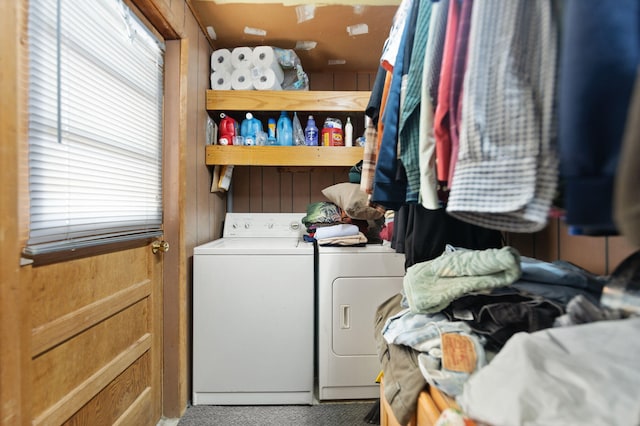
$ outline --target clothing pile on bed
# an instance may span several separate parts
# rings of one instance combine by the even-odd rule
[[[324,189],[321,193],[330,201],[321,201],[312,203],[307,206],[307,215],[301,220],[307,229],[306,240],[315,240],[320,245],[355,246],[381,242],[380,235],[380,230],[384,222],[385,210],[369,206],[366,194],[360,190],[359,185],[347,182],[333,185]]]
[[[618,303],[604,303],[604,295],[635,284],[635,290],[628,294],[640,294],[640,252],[623,262],[610,277],[596,276],[568,262],[558,261],[550,263],[522,256],[512,247],[482,250],[469,250],[449,246],[438,258],[410,265],[404,278],[403,292],[380,304],[375,320],[376,339],[384,373],[385,396],[399,422],[405,425],[414,413],[419,394],[427,383],[455,399],[467,417],[492,425],[603,424],[640,424],[640,375],[635,354],[640,350],[640,309],[634,311],[620,303],[620,297],[614,297]]]

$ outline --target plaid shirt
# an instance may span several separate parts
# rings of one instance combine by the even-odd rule
[[[467,71],[464,82],[459,153],[447,206],[447,213],[462,220],[488,228],[512,232],[535,232],[545,227],[558,179],[558,159],[555,150],[555,89],[558,46],[558,29],[553,15],[552,0],[512,0],[507,2],[500,0],[474,2],[469,39]]]

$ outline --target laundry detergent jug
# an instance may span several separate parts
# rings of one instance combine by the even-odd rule
[[[238,125],[237,121],[223,113],[221,113],[220,116],[221,120],[219,126],[219,133],[218,144],[223,145],[233,145],[234,137],[238,135]]]

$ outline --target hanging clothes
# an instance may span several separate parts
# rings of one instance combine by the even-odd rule
[[[435,162],[435,141],[433,129],[433,121],[435,108],[438,100],[438,90],[441,64],[447,21],[449,0],[441,0],[432,4],[427,42],[425,53],[421,90],[421,100],[419,130],[419,168],[420,178],[419,201],[426,209],[434,209],[443,208],[438,195],[438,187]]]
[[[561,173],[564,183],[564,204],[567,222],[573,234],[612,235],[617,233],[612,216],[612,199],[614,180],[619,160],[627,112],[640,58],[640,3],[636,0],[618,0],[614,2],[605,2],[593,0],[567,0],[565,4],[559,90],[559,140]]]
[[[407,79],[406,90],[399,126],[400,130],[399,140],[400,144],[400,158],[405,171],[405,176],[407,183],[407,191],[406,202],[417,202],[420,185],[419,152],[421,93],[420,88],[422,82],[425,54],[425,47],[427,43],[432,6],[432,2],[422,2],[419,7],[415,33]]]
[[[400,111],[402,82],[404,58],[406,53],[407,40],[411,40],[415,27],[418,1],[411,4],[410,15],[406,22],[395,63],[388,94],[382,117],[383,125],[383,131],[381,137],[379,131],[380,147],[378,155],[371,201],[394,210],[400,207],[405,202],[406,182],[398,181],[397,156],[398,132],[399,115]]]
[[[451,146],[447,182],[452,182],[453,178],[453,174],[457,160],[459,149],[459,133],[461,122],[461,98],[463,81],[466,70],[468,43],[473,0],[463,0],[461,6],[459,20],[452,66],[452,77],[449,106],[449,126]]]
[[[634,246],[640,247],[640,191],[637,186],[640,181],[640,71],[636,77],[631,107],[628,116],[617,175],[615,180],[614,195],[614,212],[615,224],[622,235]]]
[[[436,146],[436,163],[437,177],[443,186],[447,186],[450,158],[451,154],[450,123],[450,106],[454,58],[458,25],[460,7],[458,0],[452,0],[449,4],[446,33],[444,43],[440,77],[438,91],[438,102],[435,109],[434,122],[434,130]]]
[[[545,227],[557,184],[558,164],[555,142],[555,111],[556,60],[558,49],[558,28],[552,0],[531,1],[527,0],[487,0],[473,4],[462,106],[462,125],[460,134],[459,151],[446,211],[457,218],[488,228],[512,232],[536,232]]]

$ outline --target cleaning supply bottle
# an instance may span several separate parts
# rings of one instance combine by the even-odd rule
[[[277,122],[277,137],[278,145],[285,146],[293,146],[293,133],[292,122],[288,115],[286,111],[282,111],[280,116]]]
[[[318,129],[315,122],[313,115],[309,115],[305,130],[305,145],[310,146],[318,146]]]
[[[347,117],[347,121],[344,128],[345,144],[346,147],[350,147],[353,146],[353,126],[351,122],[350,117]]]
[[[268,121],[267,143],[267,145],[277,145],[276,132],[276,120],[273,118],[269,118]]]
[[[257,118],[253,117],[252,113],[246,113],[246,117],[243,121],[240,128],[241,134],[244,138],[244,145],[256,145],[256,137],[258,133],[263,131],[262,124]]]
[[[219,133],[218,144],[223,145],[233,145],[234,137],[238,135],[238,126],[237,121],[223,113],[221,113],[220,116],[221,120],[219,126]]]

